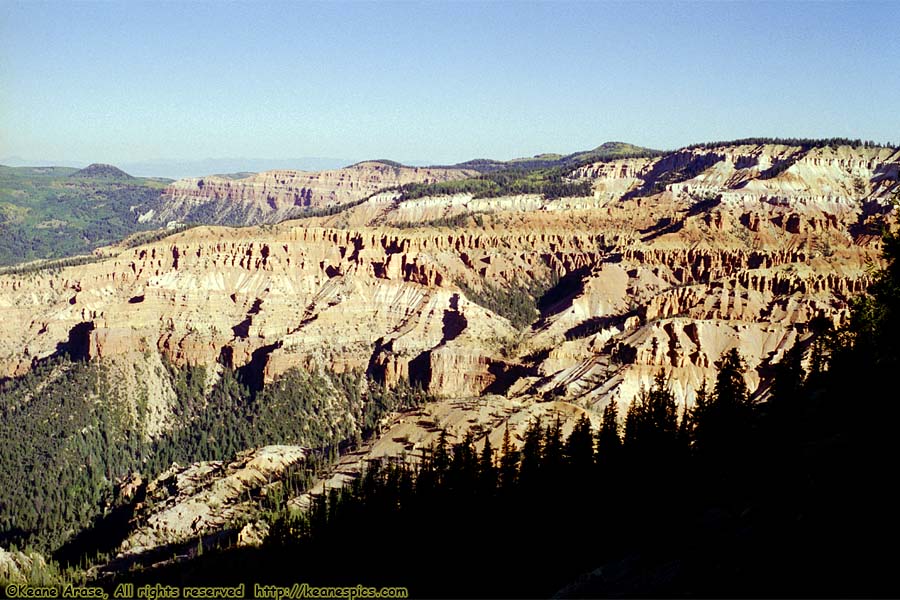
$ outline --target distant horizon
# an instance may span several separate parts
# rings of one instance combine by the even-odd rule
[[[389,158],[406,163],[454,164],[479,157],[506,160],[549,152],[569,153],[594,147],[605,140],[618,140],[645,147],[671,150],[694,143],[759,136],[808,138],[843,137],[882,141],[900,134],[900,111],[894,110],[900,78],[899,2],[810,3],[630,2],[287,2],[273,1],[214,3],[21,1],[0,2],[0,155],[72,163],[134,164],[160,160],[203,160],[209,157],[290,157]]]
[[[156,177],[176,179],[245,172],[255,173],[268,170],[287,169],[307,171],[329,170],[342,168],[365,161],[389,160],[409,167],[451,166],[475,160],[511,161],[517,159],[532,158],[548,154],[568,155],[595,149],[607,143],[621,143],[635,145],[625,140],[607,140],[594,146],[565,151],[549,149],[531,155],[521,154],[508,159],[488,156],[474,156],[452,163],[422,160],[400,160],[385,156],[346,159],[318,156],[275,158],[241,157],[157,158],[134,161],[113,162],[97,160],[59,160],[8,156],[0,157],[0,165],[11,167],[59,167],[80,169],[93,164],[110,164],[136,177]],[[640,147],[648,150],[670,152],[694,145],[719,142],[725,143],[757,138],[790,139],[823,139],[842,138],[846,136],[824,136],[815,138],[787,136],[748,136],[740,138],[711,140],[695,140],[674,148]],[[845,139],[872,143],[885,147],[900,147],[900,143],[890,140],[870,140],[857,136],[850,136]]]
[[[156,158],[136,161],[114,162],[91,160],[62,160],[25,158],[18,156],[0,156],[0,165],[11,167],[59,167],[81,169],[93,164],[109,164],[137,177],[157,177],[175,179],[213,175],[225,175],[244,172],[253,173],[281,169],[290,169],[302,171],[321,171],[344,168],[365,161],[389,160],[409,167],[452,166],[474,160],[487,160],[508,161],[550,154],[568,155],[592,150],[608,143],[631,143],[625,140],[607,140],[594,146],[563,152],[551,149],[529,155],[522,155],[502,159],[490,156],[475,156],[452,163],[443,163],[421,160],[399,160],[385,156],[345,159],[320,156],[309,156],[290,158],[222,157],[211,157],[184,159],[172,158]],[[648,151],[672,152],[692,145],[720,142],[733,142],[745,139],[764,138],[769,136],[749,136],[742,138],[715,140],[696,140],[674,148],[657,148],[640,146]],[[878,146],[900,148],[900,143],[889,140],[870,140],[852,136],[845,139],[873,143]],[[845,136],[828,136],[816,138],[795,138],[791,136],[770,136],[775,139],[823,139],[842,138]]]
[[[132,175],[140,177],[159,177],[175,179],[242,172],[257,172],[265,170],[288,169],[315,171],[340,168],[358,161],[326,157],[264,158],[242,157],[207,157],[196,159],[160,158],[135,161],[113,162],[93,160],[62,160],[31,158],[25,158],[17,156],[0,157],[0,165],[12,167],[61,167],[81,169],[92,164],[110,164]]]

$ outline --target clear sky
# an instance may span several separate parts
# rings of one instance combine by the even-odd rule
[[[574,152],[613,140],[666,149],[697,142],[753,136],[810,137],[838,136],[900,142],[900,3],[562,2],[173,2],[49,2],[0,0],[0,156],[119,163],[161,158],[250,157],[284,158],[308,156],[452,163],[478,157],[505,159],[545,152]]]

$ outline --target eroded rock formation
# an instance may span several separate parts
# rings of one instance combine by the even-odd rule
[[[130,535],[119,545],[119,555],[134,555],[153,548],[195,540],[254,514],[256,509],[256,499],[270,491],[273,484],[281,478],[287,468],[306,458],[306,449],[294,446],[266,446],[262,448],[243,452],[232,463],[214,462],[197,463],[186,467],[174,465],[147,485],[144,500],[137,505]]]
[[[488,392],[526,399],[565,398],[590,409],[612,400],[625,404],[661,370],[669,374],[679,397],[689,402],[724,350],[737,346],[747,359],[751,386],[765,384],[768,369],[791,345],[808,337],[807,322],[820,315],[837,322],[846,313],[851,298],[865,289],[879,252],[878,224],[891,216],[887,195],[897,181],[898,151],[885,148],[798,148],[783,146],[738,146],[687,150],[660,158],[619,160],[582,167],[572,175],[593,181],[594,196],[547,201],[535,195],[480,200],[464,194],[397,202],[378,195],[340,214],[253,228],[199,227],[141,247],[105,249],[101,262],[58,270],[0,276],[0,373],[23,374],[35,361],[61,351],[84,357],[114,357],[136,352],[162,353],[177,363],[217,363],[251,371],[268,382],[293,366],[365,370],[391,384],[405,378],[443,396],[464,397]],[[518,331],[495,303],[513,305],[545,292],[535,324]],[[387,165],[363,163],[360,169],[374,169],[371,182],[345,188],[359,199],[385,183]],[[455,228],[408,225],[457,215]],[[413,177],[438,179],[459,173],[423,171]],[[160,411],[172,398],[160,393]]]
[[[162,222],[196,220],[211,223],[243,224],[273,223],[302,214],[305,210],[347,204],[369,196],[380,190],[412,183],[432,183],[466,177],[477,173],[470,170],[432,167],[407,167],[375,161],[367,161],[341,169],[317,172],[282,170],[267,171],[242,179],[233,179],[215,176],[183,179],[173,183],[166,188],[160,209],[144,218]]]

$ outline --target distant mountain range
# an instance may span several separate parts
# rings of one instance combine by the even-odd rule
[[[342,168],[358,162],[350,159],[319,157],[300,157],[296,158],[242,158],[162,159],[116,163],[117,167],[134,176],[179,179],[191,177],[203,177],[215,174],[247,174],[273,170],[323,171]],[[624,157],[634,154],[652,152],[648,149],[621,142],[608,142],[594,149],[565,155],[549,153],[503,161],[488,159],[475,159],[453,166],[486,172],[510,167],[525,168],[534,168],[554,166],[566,166],[596,158],[616,156]],[[35,160],[13,156],[0,158],[0,164],[12,167],[30,167],[54,166],[80,169],[89,166],[89,162],[60,160]],[[435,164],[426,161],[414,160],[401,163],[407,166],[424,166]]]
[[[348,159],[317,157],[302,157],[298,158],[267,159],[263,158],[210,158],[194,160],[162,159],[117,163],[118,167],[134,176],[143,177],[161,177],[173,179],[242,172],[257,172],[278,169],[285,169],[314,171],[334,169],[349,165],[355,161]],[[35,166],[62,166],[83,169],[90,164],[85,161],[48,160],[34,160],[13,156],[0,158],[0,164],[12,167]]]

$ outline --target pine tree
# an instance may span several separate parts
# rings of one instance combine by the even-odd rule
[[[728,406],[741,407],[749,405],[749,394],[744,377],[746,367],[742,358],[736,348],[732,348],[717,364],[718,373],[714,390],[716,403]]]
[[[501,445],[501,450],[499,474],[499,482],[502,489],[506,491],[511,491],[518,481],[519,459],[519,453],[517,449],[513,447],[510,438],[508,421],[504,433]]]
[[[631,400],[626,411],[623,436],[623,446],[627,448],[634,448],[641,438],[642,425],[646,420],[646,411],[645,406],[648,393],[645,388],[642,388],[637,396]]]
[[[521,462],[519,472],[519,480],[522,486],[530,490],[536,489],[540,484],[543,454],[543,433],[538,419],[533,419],[526,431],[523,445],[521,453]]]
[[[767,405],[769,421],[768,426],[772,436],[779,444],[788,443],[796,434],[795,430],[802,416],[803,398],[805,391],[806,374],[803,364],[803,349],[799,344],[795,344],[783,357],[781,361],[775,365],[775,372],[771,396]]]
[[[492,495],[496,489],[498,475],[497,470],[494,464],[493,450],[491,444],[489,435],[484,435],[484,445],[480,454],[478,471],[479,481],[479,488],[482,494],[487,495]]]
[[[798,401],[805,383],[806,373],[802,363],[803,359],[803,349],[799,344],[795,344],[791,349],[787,351],[780,362],[775,365],[775,373],[771,403],[786,405]]]
[[[836,338],[838,334],[835,329],[833,322],[822,314],[810,319],[808,326],[812,334],[808,380],[813,384],[820,385],[831,361],[832,351],[836,345]]]
[[[693,447],[697,434],[697,424],[701,417],[701,414],[709,407],[710,399],[709,389],[705,379],[698,390],[694,393],[694,406],[689,408],[685,398],[684,411],[681,415],[681,422],[678,427],[679,431],[679,440],[683,448],[693,451]]]
[[[566,442],[565,449],[565,458],[570,471],[575,478],[585,478],[590,477],[590,473],[594,460],[594,442],[592,434],[590,421],[586,414],[582,414]]]
[[[753,426],[753,408],[744,378],[745,365],[737,349],[731,349],[716,364],[718,371],[712,395],[709,400],[698,401],[696,412],[695,446],[700,454],[720,472],[734,462],[740,455]]]
[[[642,390],[638,397],[632,400],[626,415],[623,447],[632,458],[640,463],[645,463],[658,457],[670,457],[677,446],[678,432],[677,409],[673,393],[668,388],[664,375],[660,372],[654,380],[654,385],[648,390]]]
[[[613,400],[608,403],[604,409],[600,428],[597,435],[596,461],[599,466],[608,466],[614,463],[617,459],[621,450],[622,442],[619,432],[618,415],[618,404]]]
[[[558,414],[554,423],[546,427],[544,436],[543,453],[541,464],[543,472],[543,480],[553,485],[561,478],[564,465],[564,451],[561,430],[561,422]]]
[[[468,431],[461,442],[454,445],[452,451],[452,459],[448,474],[448,484],[451,489],[461,493],[468,494],[474,491],[476,482],[478,478],[478,464],[477,457],[474,447],[474,440],[472,432]]]
[[[450,459],[447,435],[446,429],[442,429],[435,448],[432,461],[436,482],[443,482],[445,476],[450,466],[451,457]]]
[[[708,388],[707,381],[704,379],[703,383],[696,393],[694,411],[696,412],[705,410],[709,405],[711,401],[710,394]],[[696,421],[696,414],[695,419]]]

